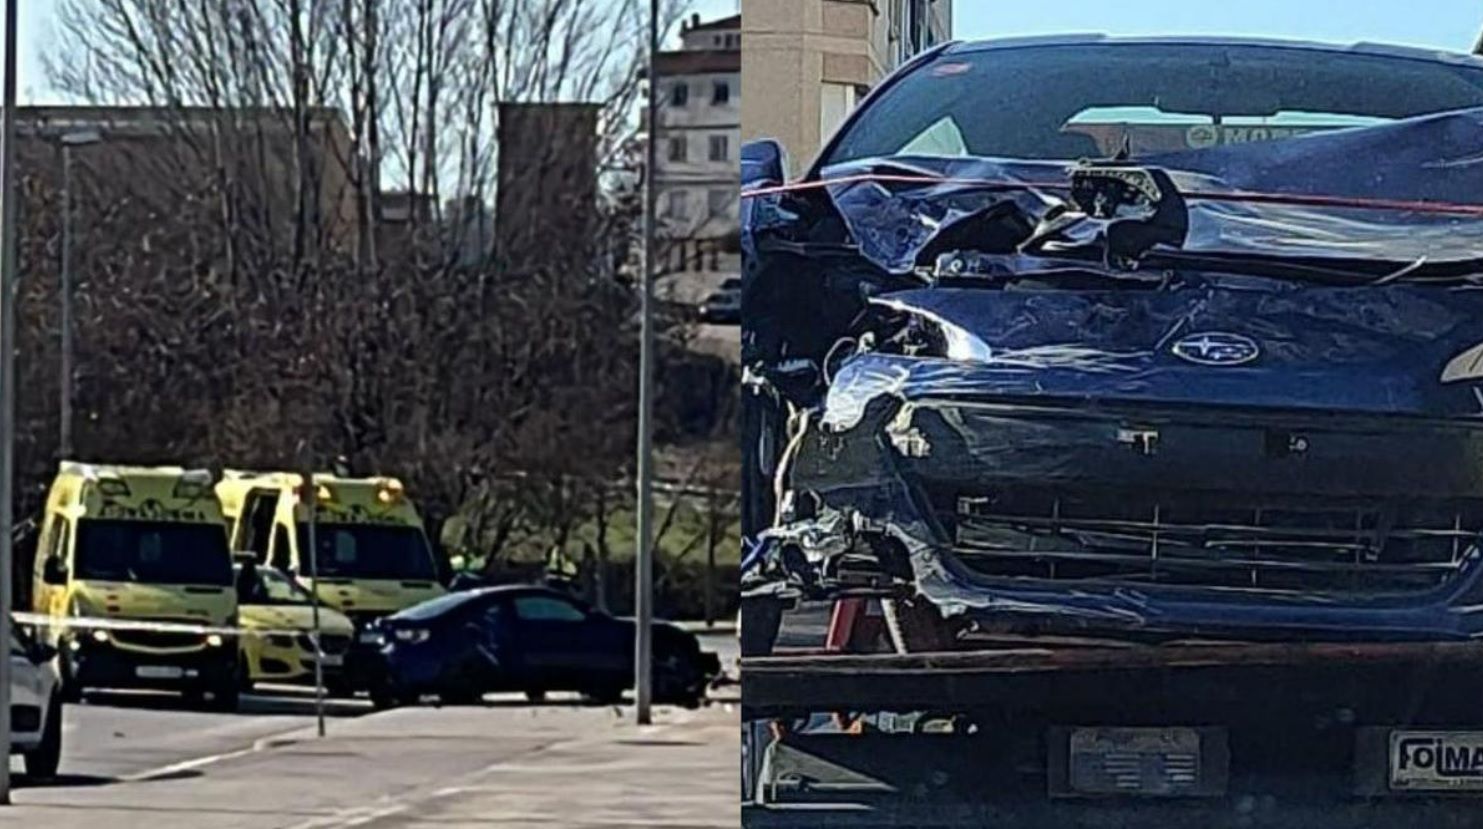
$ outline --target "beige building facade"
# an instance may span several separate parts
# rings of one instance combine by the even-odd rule
[[[656,134],[659,146],[657,177],[660,291],[669,299],[697,304],[727,279],[740,274],[739,233],[739,181],[741,94],[740,68],[741,20],[737,14],[705,22],[697,15],[682,23],[679,48],[659,53],[656,61],[659,128]]]
[[[790,154],[793,175],[804,169],[846,116],[874,85],[915,53],[952,38],[952,0],[742,0],[742,72],[741,122],[742,141],[770,138],[779,139]]]

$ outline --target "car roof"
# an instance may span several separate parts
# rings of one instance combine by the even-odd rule
[[[1347,44],[1272,38],[1184,35],[1146,36],[1111,36],[1103,34],[1088,33],[1020,37],[951,42],[944,47],[943,54],[965,54],[1000,49],[1052,46],[1097,45],[1185,45],[1266,47],[1339,54],[1352,54],[1411,59],[1483,69],[1483,58],[1456,52],[1373,42],[1359,42]]]
[[[438,603],[444,606],[439,615],[453,611],[470,603],[490,598],[516,598],[524,596],[550,596],[564,598],[570,598],[559,592],[543,586],[526,584],[524,585],[499,585],[452,592],[435,597],[404,609],[393,615],[401,617],[423,617],[417,610],[430,604]]]

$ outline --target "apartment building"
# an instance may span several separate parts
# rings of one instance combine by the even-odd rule
[[[658,106],[658,171],[656,177],[660,243],[660,274],[696,276],[675,281],[677,299],[692,299],[741,269],[736,242],[738,227],[739,149],[741,126],[741,17],[737,15],[704,23],[697,15],[685,21],[680,34],[680,48],[659,53],[656,62]]]
[[[794,175],[811,161],[822,145],[870,88],[910,57],[952,37],[952,0],[742,0],[742,139],[777,138],[789,152]]]

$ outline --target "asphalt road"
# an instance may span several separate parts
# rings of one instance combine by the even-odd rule
[[[64,752],[61,766],[62,776],[50,786],[84,786],[133,781],[164,779],[228,759],[236,753],[250,751],[256,743],[312,726],[315,722],[313,690],[287,687],[266,689],[271,693],[245,695],[238,713],[223,713],[191,709],[178,695],[163,693],[92,693],[84,704],[69,705],[64,713]],[[739,647],[733,632],[699,634],[704,649],[718,653],[724,669],[734,676]],[[368,700],[327,700],[328,728],[334,730],[336,719],[359,716],[372,710]],[[12,769],[19,787],[30,785],[22,773],[20,758],[12,759]]]
[[[315,724],[312,692],[287,688],[271,695],[246,695],[238,713],[209,712],[190,708],[176,695],[162,693],[91,693],[84,704],[69,705],[64,712],[64,747],[61,778],[52,785],[86,785],[152,778],[185,770],[194,764],[214,762],[223,755],[252,748],[254,742]],[[367,701],[328,700],[327,713],[334,718],[355,716],[372,710]],[[11,762],[20,785],[26,785],[18,757]]]

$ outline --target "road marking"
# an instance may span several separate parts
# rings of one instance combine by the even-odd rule
[[[247,747],[217,754],[203,756],[170,764],[118,778],[123,782],[143,782],[154,778],[170,776],[246,756],[273,748],[275,741],[306,730],[304,726],[291,729],[254,739]],[[224,726],[222,729],[206,729],[202,733],[211,733],[218,730],[226,730]]]
[[[119,778],[123,782],[143,782],[153,778],[171,776],[182,772],[196,769],[255,753],[259,749],[254,745],[246,748],[214,755],[205,756],[171,764],[142,772],[129,775]]]

